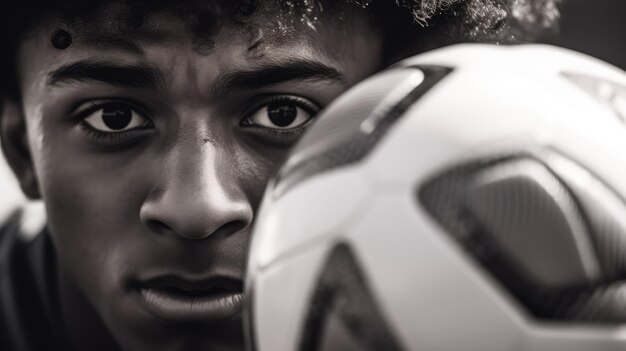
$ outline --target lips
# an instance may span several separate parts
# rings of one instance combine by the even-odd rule
[[[151,313],[165,321],[178,322],[219,323],[229,321],[239,316],[243,303],[242,282],[237,279],[223,277],[195,278],[190,278],[179,275],[163,275],[140,282],[136,286],[140,300]]]

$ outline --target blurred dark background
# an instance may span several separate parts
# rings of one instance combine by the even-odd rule
[[[559,40],[555,44],[586,53],[626,69],[626,0],[563,0],[561,24],[561,34]]]

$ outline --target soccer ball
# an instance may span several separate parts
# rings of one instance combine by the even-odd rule
[[[361,83],[332,103],[305,135],[267,189],[253,233],[246,286],[248,305],[246,313],[250,349],[260,351],[302,350],[475,350],[479,351],[536,350],[626,350],[626,141],[626,73],[588,56],[555,47],[539,45],[505,47],[467,43],[410,58]]]

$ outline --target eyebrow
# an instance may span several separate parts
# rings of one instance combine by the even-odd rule
[[[78,83],[94,81],[116,86],[131,88],[160,90],[164,90],[166,86],[164,76],[160,70],[155,66],[143,63],[135,64],[123,64],[105,61],[85,60],[65,65],[49,73],[47,83],[50,86],[59,86]]]
[[[333,67],[317,61],[308,59],[290,59],[283,62],[265,64],[250,70],[227,72],[220,74],[211,85],[211,94],[215,96],[223,96],[235,90],[246,89],[250,90],[270,86],[289,81],[329,81],[346,82],[343,74]],[[61,86],[75,83],[92,82],[99,82],[115,86],[140,89],[165,90],[166,86],[164,74],[155,66],[143,63],[129,65],[106,61],[84,60],[63,66],[49,73],[47,81],[48,86]]]
[[[212,86],[211,93],[215,96],[222,96],[236,90],[248,90],[257,89],[289,81],[335,81],[345,83],[345,76],[338,70],[328,65],[314,60],[306,59],[289,59],[289,60],[262,65],[251,70],[227,72],[220,74],[216,79]]]

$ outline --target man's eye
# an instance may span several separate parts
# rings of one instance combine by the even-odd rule
[[[246,125],[255,126],[279,130],[286,130],[295,129],[304,125],[312,119],[315,113],[318,108],[308,101],[301,99],[290,98],[276,101],[272,101],[259,108],[244,121]]]
[[[87,125],[97,131],[107,133],[117,133],[145,127],[151,122],[148,119],[137,112],[130,106],[122,104],[108,104],[100,107],[83,119]]]

